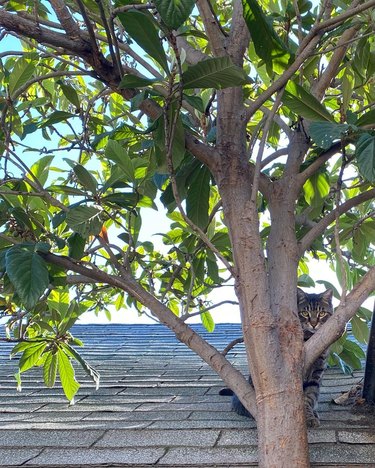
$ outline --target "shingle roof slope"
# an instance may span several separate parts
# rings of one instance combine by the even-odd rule
[[[8,359],[11,345],[0,343],[0,466],[53,467],[141,466],[178,467],[227,467],[256,466],[256,451],[257,437],[254,421],[239,416],[230,411],[230,397],[218,396],[222,381],[202,360],[177,340],[169,330],[160,325],[111,325],[77,325],[73,334],[85,342],[83,355],[101,374],[101,388],[96,392],[93,384],[81,371],[77,370],[78,379],[82,384],[74,406],[69,406],[60,388],[48,389],[44,387],[41,370],[35,369],[23,375],[23,393],[16,393],[13,377],[16,364]],[[349,411],[347,407],[331,405],[331,399],[358,382],[362,374],[344,375],[337,369],[330,369],[325,374],[320,404],[321,428],[309,431],[311,459],[314,466],[356,467],[375,467],[375,433],[372,419]],[[193,327],[220,350],[241,334],[239,324],[218,324],[214,333],[209,334],[200,326]],[[246,359],[243,345],[237,345],[227,357],[246,374]]]

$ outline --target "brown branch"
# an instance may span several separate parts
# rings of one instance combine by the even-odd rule
[[[78,25],[72,16],[67,7],[65,2],[61,0],[49,0],[56,15],[67,34],[72,38],[76,39],[77,38],[82,38],[80,29]]]
[[[226,356],[231,349],[238,344],[245,342],[243,337],[240,337],[233,340],[226,346],[222,352],[222,355],[225,356]]]
[[[104,283],[124,291],[147,308],[165,325],[175,334],[178,340],[185,344],[197,354],[214,370],[215,370],[224,381],[226,385],[230,386],[242,401],[250,399],[250,412],[256,418],[256,405],[254,389],[250,386],[244,376],[237,370],[233,366],[218,350],[208,343],[188,326],[169,309],[148,292],[133,278],[129,275],[125,277],[121,277],[110,275],[100,270],[87,268],[80,263],[68,257],[57,256],[51,253],[40,253],[41,257],[48,262],[92,279],[100,283]]]
[[[334,210],[329,213],[322,219],[311,229],[305,235],[299,242],[299,256],[301,257],[304,253],[311,245],[316,238],[323,234],[325,230],[330,224],[334,222],[336,215],[336,210]],[[338,209],[340,215],[344,214],[352,208],[362,203],[375,197],[375,188],[373,188],[354,197],[341,204]]]
[[[342,146],[341,142],[333,144],[326,152],[320,154],[318,158],[313,162],[302,172],[298,174],[297,179],[299,186],[302,187],[307,180],[324,164],[332,157],[338,153],[341,150]]]
[[[49,30],[40,26],[34,21],[21,17],[21,15],[10,13],[1,8],[0,13],[0,26],[8,30],[13,31],[19,34],[36,40],[37,42],[47,44],[51,46],[68,50],[72,53],[86,56],[91,50],[90,45],[84,40],[82,38],[74,39],[69,38],[64,32],[64,34]]]
[[[310,339],[305,342],[305,362],[304,367],[305,373],[309,370],[311,366],[324,350],[341,336],[345,329],[346,324],[355,314],[361,305],[375,289],[375,267],[372,267],[361,280],[346,297],[345,304],[340,305],[322,328],[317,331]]]
[[[357,33],[361,25],[357,25],[347,30],[346,30],[340,38],[337,44],[337,48],[329,60],[327,67],[317,82],[312,89],[312,93],[318,100],[322,99],[325,91],[329,86],[332,80],[336,75],[337,71],[342,63],[342,61],[345,55],[350,42]],[[323,51],[323,53],[327,53],[329,51]]]
[[[225,47],[225,40],[226,36],[223,31],[217,19],[213,13],[212,7],[209,0],[198,0],[196,4],[204,25],[206,33],[209,39],[210,43],[214,56],[223,56],[227,55]]]
[[[233,3],[233,8],[231,28],[227,50],[232,59],[237,66],[242,66],[243,58],[249,43],[250,37],[249,31],[245,22],[243,15],[243,8],[241,0],[235,0]]]

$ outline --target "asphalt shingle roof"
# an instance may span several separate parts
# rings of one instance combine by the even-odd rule
[[[93,383],[77,368],[77,376],[82,385],[74,406],[69,406],[60,388],[49,389],[44,386],[41,370],[35,369],[23,375],[23,391],[17,394],[13,377],[17,364],[9,359],[10,344],[0,343],[0,466],[77,467],[97,466],[222,467],[256,466],[257,454],[257,436],[254,422],[230,411],[230,397],[219,396],[218,391],[223,385],[222,381],[200,358],[178,341],[170,331],[161,325],[112,325],[79,325],[74,328],[74,335],[86,342],[82,354],[101,374],[100,390],[96,391]],[[314,466],[356,467],[375,467],[375,433],[373,416],[352,413],[348,407],[332,405],[331,400],[360,380],[362,373],[357,371],[354,376],[343,375],[338,369],[329,369],[325,374],[319,408],[322,423],[320,428],[309,431],[311,459]],[[218,324],[213,334],[209,334],[200,326],[193,327],[220,350],[241,334],[239,324]],[[237,345],[227,357],[246,374],[246,357],[243,345]]]

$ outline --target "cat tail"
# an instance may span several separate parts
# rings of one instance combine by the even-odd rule
[[[226,396],[230,396],[234,395],[234,392],[229,388],[224,388],[219,391],[219,395]]]

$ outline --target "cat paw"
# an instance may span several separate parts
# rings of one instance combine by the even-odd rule
[[[320,426],[320,422],[319,418],[315,417],[311,417],[307,419],[307,427],[312,428],[316,428]]]
[[[320,426],[320,420],[318,415],[316,411],[314,411],[309,407],[307,407],[306,410],[306,417],[307,427],[310,428],[316,428]]]

